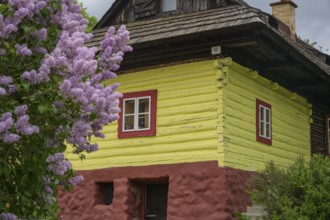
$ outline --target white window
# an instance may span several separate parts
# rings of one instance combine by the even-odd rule
[[[122,98],[120,100],[119,106],[122,111],[120,113],[120,119],[118,122],[118,138],[130,138],[137,137],[156,136],[156,119],[157,97],[157,90],[150,90],[148,91],[142,91],[138,92],[124,93]]]
[[[163,12],[173,11],[177,10],[177,0],[163,0],[162,2],[162,6]]]
[[[259,108],[259,119],[260,117],[259,124],[259,136],[265,138],[270,139],[271,137],[271,120],[270,122],[271,109],[266,107],[262,105],[260,105]]]
[[[265,144],[272,145],[272,106],[258,99],[256,101],[256,137],[257,141],[258,141]]]
[[[124,104],[123,113],[123,132],[134,131],[138,131],[149,130],[150,128],[150,97],[140,97],[136,98],[123,99]]]

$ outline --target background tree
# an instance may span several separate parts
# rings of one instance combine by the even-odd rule
[[[251,193],[252,199],[255,204],[261,204],[269,214],[270,219],[282,220],[283,219],[293,219],[308,220],[312,219],[319,220],[330,220],[330,160],[321,156],[313,156],[311,160],[307,163],[303,158],[299,158],[295,163],[287,169],[283,169],[276,166],[272,163],[269,163],[264,171],[259,175],[254,177],[251,182],[251,185],[254,190]]]
[[[84,160],[85,154],[98,150],[98,145],[90,142],[92,137],[105,137],[101,131],[103,126],[117,119],[119,110],[117,106],[121,94],[116,92],[117,84],[105,86],[100,82],[116,77],[115,71],[117,70],[125,52],[130,51],[132,47],[126,45],[129,39],[128,33],[123,26],[117,31],[113,28],[109,29],[99,48],[89,48],[84,45],[93,35],[86,34],[87,20],[83,18],[80,6],[73,0],[1,0],[0,5],[0,182],[0,219],[16,219],[15,215],[21,218],[43,218],[49,216],[49,212],[56,207],[56,191],[57,185],[62,182],[67,190],[83,180],[83,176],[75,176],[70,162],[64,157],[65,143],[72,145],[73,152]]]
[[[87,12],[87,8],[84,7],[82,3],[80,3],[80,5],[82,9],[82,14],[84,17],[84,18],[88,20],[88,24],[86,30],[87,34],[88,33],[92,32],[93,28],[94,28],[98,21],[96,17],[94,16],[89,15]]]
[[[311,39],[303,39],[299,36],[297,37],[303,40],[303,41],[316,49],[324,53],[328,53],[329,51],[329,49],[328,48],[324,48],[324,47],[318,44],[318,42],[314,41],[309,40]]]

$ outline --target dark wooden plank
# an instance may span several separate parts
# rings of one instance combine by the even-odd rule
[[[156,4],[156,0],[135,0],[135,13],[139,13],[148,11],[153,10],[155,10]]]
[[[208,7],[208,1],[206,0],[200,0],[200,4],[199,8],[200,10],[204,10],[208,9],[207,5]]]
[[[311,150],[313,154],[320,154],[325,155],[327,154],[327,150],[325,137],[325,115],[326,113],[324,107],[323,107],[316,104],[314,105],[313,106],[313,114],[312,119],[313,117],[313,122],[311,125]]]
[[[200,0],[194,0],[193,3],[193,11],[199,11],[200,7]]]

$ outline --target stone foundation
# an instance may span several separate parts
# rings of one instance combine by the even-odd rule
[[[83,175],[85,180],[80,184],[71,192],[64,192],[62,187],[59,187],[58,198],[59,205],[62,210],[60,214],[60,219],[69,220],[92,220],[103,219],[112,220],[141,220],[141,193],[136,185],[139,182],[143,182],[168,181],[169,185],[168,193],[167,216],[167,220],[224,220],[235,219],[234,214],[235,211],[244,212],[247,206],[252,204],[246,194],[244,185],[251,175],[250,172],[229,168],[219,168],[216,161],[205,162],[137,167],[114,168],[86,171],[79,171],[77,175]],[[99,205],[99,187],[97,183],[106,183],[113,182],[114,187],[114,197],[111,205]]]

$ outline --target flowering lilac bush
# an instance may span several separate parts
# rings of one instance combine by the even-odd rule
[[[102,81],[114,78],[125,53],[133,49],[126,44],[130,38],[124,25],[116,31],[113,27],[109,29],[99,48],[89,48],[84,45],[93,36],[86,33],[87,20],[82,17],[80,6],[73,0],[1,0],[0,6],[0,159],[0,219],[16,219],[15,215],[21,218],[36,218],[45,217],[56,200],[56,188],[59,183],[63,183],[68,190],[83,180],[83,176],[75,176],[71,163],[65,157],[63,153],[66,149],[65,142],[73,146],[73,153],[78,154],[81,159],[85,159],[85,154],[98,150],[97,144],[90,142],[92,136],[104,138],[102,131],[103,126],[118,119],[118,100],[122,95],[116,91],[118,85],[104,86]]]

